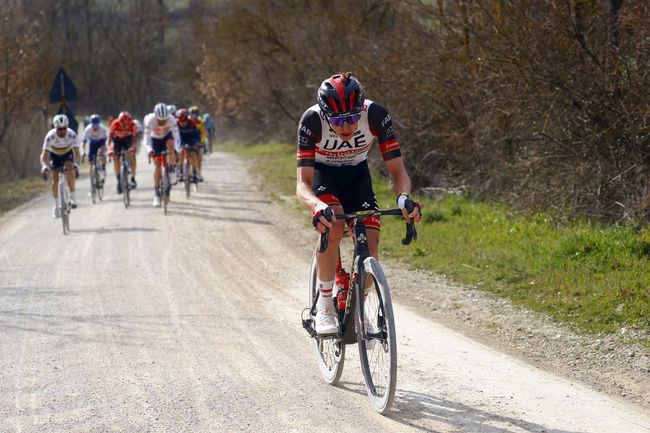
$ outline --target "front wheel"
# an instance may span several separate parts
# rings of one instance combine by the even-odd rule
[[[170,192],[171,186],[169,176],[168,168],[164,165],[162,169],[161,184],[161,195],[163,207],[163,211],[166,216],[168,212],[168,205],[170,197]]]
[[[189,155],[187,155],[183,165],[183,177],[185,190],[186,194],[186,198],[190,198],[191,168],[189,161]]]
[[[67,192],[67,186],[63,178],[64,174],[62,171],[59,180],[59,212],[62,223],[63,235],[67,234],[69,231],[69,210]]]
[[[91,195],[92,203],[95,204],[97,200],[98,196],[98,180],[97,182],[98,176],[96,167],[93,163],[91,166],[90,185],[91,183]]]
[[[124,204],[125,208],[128,208],[130,204],[129,186],[128,175],[128,165],[122,162],[120,181],[121,185]],[[125,154],[123,157],[124,158],[128,157]]]
[[[383,414],[389,410],[393,403],[395,395],[397,367],[397,351],[395,327],[391,298],[387,282],[383,271],[378,261],[372,257],[363,260],[364,272],[356,294],[358,307],[356,311],[358,343],[361,364],[367,392],[376,411]],[[364,293],[363,287],[368,287]]]
[[[317,335],[314,339],[314,350],[322,377],[328,384],[335,385],[339,380],[343,370],[345,355],[345,344],[340,338],[321,338]],[[317,283],[317,267],[316,254],[314,254],[310,270],[308,294],[308,309],[314,305],[318,292]],[[315,319],[315,315],[310,314],[312,321]]]

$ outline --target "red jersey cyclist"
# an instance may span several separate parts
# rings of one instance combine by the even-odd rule
[[[146,115],[143,122],[144,130],[144,144],[150,157],[153,157],[155,166],[153,178],[154,180],[154,194],[153,207],[160,207],[161,201],[160,181],[162,170],[161,168],[162,162],[160,155],[166,152],[170,167],[170,183],[176,184],[176,174],[174,170],[176,162],[176,153],[180,151],[180,137],[176,119],[168,110],[167,106],[163,103],[158,103],[154,108],[154,112]]]
[[[410,201],[411,181],[405,169],[389,112],[384,107],[365,98],[361,83],[349,73],[336,74],[322,82],[317,94],[317,104],[306,110],[301,119],[298,130],[297,157],[297,197],[312,213],[312,223],[315,230],[321,233],[330,228],[329,248],[323,253],[317,254],[318,271],[317,283],[320,293],[318,300],[315,330],[320,335],[334,334],[338,331],[332,295],[338,261],[339,243],[344,234],[344,221],[329,221],[322,215],[325,209],[330,208],[338,213],[378,209],[367,161],[367,154],[373,143],[377,142],[392,181],[392,188],[397,198],[398,205],[408,222],[411,218],[420,221],[420,209],[416,206],[410,214],[406,211],[406,203]],[[380,218],[375,217],[366,219],[368,244],[371,255],[377,259],[380,228]]]
[[[70,191],[70,203],[73,208],[77,207],[75,195],[75,174],[73,168],[78,168],[78,162],[80,157],[77,139],[75,132],[69,128],[69,121],[67,116],[63,114],[59,114],[53,117],[53,128],[46,134],[42,148],[40,159],[42,167],[41,172],[44,173],[51,167],[53,169],[52,176],[51,188],[54,201],[53,218],[59,217],[57,204],[59,175],[58,169],[64,166],[66,167],[65,175]]]
[[[121,162],[120,151],[125,150],[131,163],[131,171],[130,188],[136,188],[137,184],[135,180],[136,163],[135,159],[136,141],[137,133],[136,126],[128,112],[124,111],[118,114],[118,118],[112,121],[109,130],[109,135],[106,142],[109,150],[109,156],[113,156],[114,170],[117,181],[117,193],[122,194],[122,187],[120,183],[120,166]]]

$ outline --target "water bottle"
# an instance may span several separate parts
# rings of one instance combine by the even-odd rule
[[[350,274],[346,272],[344,268],[341,268],[336,275],[336,285],[338,289],[337,294],[337,300],[339,311],[343,311],[346,307],[349,286],[350,280]]]

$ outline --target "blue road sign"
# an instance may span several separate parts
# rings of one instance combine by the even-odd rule
[[[65,100],[69,101],[73,101],[77,99],[76,88],[72,81],[62,68],[59,69],[53,81],[50,93],[50,102],[54,103],[61,102]]]

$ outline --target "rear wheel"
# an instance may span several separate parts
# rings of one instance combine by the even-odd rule
[[[358,341],[361,365],[368,394],[376,411],[383,414],[389,410],[393,403],[395,395],[397,367],[397,352],[395,328],[391,297],[386,279],[379,262],[373,256],[364,260],[364,270],[360,287],[368,287],[366,296],[362,290],[358,290],[356,295],[358,309],[356,310]]]
[[[314,339],[314,349],[320,371],[322,376],[327,383],[334,385],[339,381],[343,370],[345,355],[345,345],[341,339],[337,338],[321,338],[317,336]],[[316,287],[317,275],[317,269],[316,254],[314,254],[310,270],[308,297],[308,307],[311,308],[314,303],[318,293],[318,288]],[[310,316],[313,321],[315,316]]]

